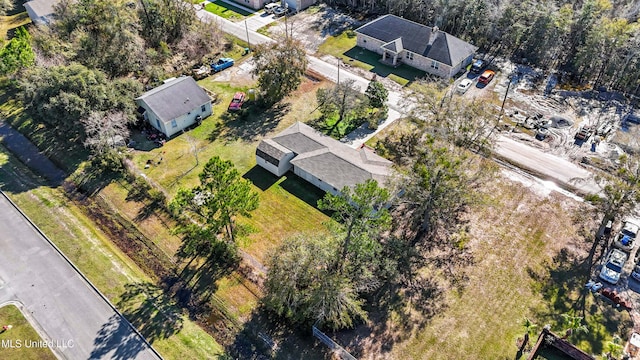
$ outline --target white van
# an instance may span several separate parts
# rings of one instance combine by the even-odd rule
[[[264,9],[267,14],[272,14],[276,8],[280,6],[279,3],[270,3],[265,5]]]

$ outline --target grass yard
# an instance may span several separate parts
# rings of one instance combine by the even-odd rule
[[[249,104],[245,116],[229,115],[226,110],[229,102],[235,91],[246,91],[248,88],[237,88],[211,77],[200,81],[201,85],[218,94],[218,100],[213,107],[213,114],[198,127],[169,141],[162,147],[147,152],[139,151],[134,152],[133,161],[143,172],[173,194],[181,187],[195,186],[198,182],[198,175],[208,160],[215,155],[233,162],[238,171],[253,182],[254,188],[260,195],[260,205],[250,218],[238,220],[248,230],[240,239],[240,244],[243,249],[263,262],[267,251],[295,233],[324,228],[322,223],[329,218],[314,207],[321,194],[316,188],[295,177],[285,177],[278,179],[255,165],[255,149],[262,138],[283,130],[297,120],[304,120],[316,117],[315,106],[315,89],[328,84],[305,80],[300,89],[281,105],[267,110],[255,109]],[[149,159],[153,165],[147,169],[143,168]],[[197,162],[194,149],[197,149]],[[136,213],[134,208],[130,214]]]
[[[0,330],[0,340],[3,344],[0,351],[3,360],[55,360],[56,358],[49,348],[38,347],[26,348],[31,341],[38,341],[43,340],[27,320],[19,309],[13,305],[6,305],[0,308],[0,324],[13,326],[10,330],[4,331]],[[4,346],[5,342],[10,345]]]
[[[26,348],[31,341],[36,342],[42,339],[17,307],[13,305],[6,305],[0,308],[0,324],[5,325],[12,325],[11,329],[6,331],[0,332],[0,339],[3,345],[0,349],[1,356],[3,360],[55,360],[56,358],[50,349],[45,347],[38,347]]]
[[[383,77],[387,77],[401,85],[405,86],[418,79],[424,77],[426,73],[403,64],[396,68],[380,63],[381,55],[375,53],[368,50],[357,47],[355,34],[350,31],[346,31],[337,36],[329,36],[320,46],[318,50],[318,55],[331,55],[341,59],[347,64],[358,67],[376,74]]]
[[[57,189],[53,189],[45,185],[8,152],[0,146],[0,186],[11,198],[81,270],[113,303],[118,303],[127,291],[127,285],[148,282],[149,278],[118,248],[84,215],[83,211],[72,203]],[[182,328],[167,338],[150,339],[157,350],[167,359],[202,358],[215,358],[222,355],[224,350],[212,337],[182,314]]]
[[[0,16],[0,35],[1,39],[6,40],[10,39],[11,30],[15,29],[22,26],[32,23],[26,11],[23,12],[6,16]]]
[[[535,194],[525,186],[497,176],[495,180],[484,188],[486,203],[473,207],[470,219],[471,250],[474,255],[474,263],[465,274],[468,278],[462,289],[450,288],[439,298],[443,308],[430,319],[426,319],[415,309],[410,309],[413,316],[407,319],[398,315],[389,317],[390,327],[397,330],[398,340],[390,354],[383,354],[384,358],[405,359],[513,359],[517,351],[516,340],[524,335],[523,318],[528,317],[540,328],[549,323],[553,331],[562,335],[565,328],[560,315],[564,313],[582,314],[577,309],[584,308],[589,333],[568,339],[589,353],[601,355],[606,343],[615,335],[625,338],[631,325],[629,315],[599,303],[589,293],[582,304],[580,296],[583,289],[584,269],[580,261],[586,257],[585,249],[589,246],[577,234],[572,215],[581,209],[576,202],[556,194]],[[430,277],[442,276],[441,272],[426,270]],[[400,338],[410,333],[409,338]]]
[[[213,1],[205,5],[205,10],[229,20],[241,20],[245,17],[254,14],[240,8],[224,2],[222,1]]]

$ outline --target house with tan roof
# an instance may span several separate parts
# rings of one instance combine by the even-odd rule
[[[281,176],[290,171],[326,192],[337,194],[344,186],[352,187],[369,179],[375,180],[382,186],[391,173],[392,162],[377,155],[371,149],[364,147],[354,149],[343,143],[322,134],[304,123],[297,122],[271,139],[265,139],[260,142],[256,150],[256,160],[258,165],[277,176]]]
[[[477,48],[461,39],[440,30],[436,27],[430,27],[392,15],[388,14],[370,22],[355,30],[357,38],[357,46],[361,47],[382,55],[381,62],[393,66],[397,66],[403,63],[407,65],[444,78],[450,78],[471,63]]]

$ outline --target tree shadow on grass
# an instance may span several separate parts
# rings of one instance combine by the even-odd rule
[[[181,330],[183,326],[183,322],[180,310],[169,296],[167,296],[162,288],[154,284],[147,282],[139,282],[125,285],[125,291],[121,296],[117,306],[125,317],[130,321],[151,344],[156,340],[168,338]]]
[[[226,348],[227,352],[234,358],[241,359],[290,359],[323,360],[329,358],[331,352],[329,348],[313,337],[310,325],[303,327],[292,327],[260,306],[253,313],[249,321],[244,323],[241,331],[237,333],[233,340]]]
[[[281,120],[290,109],[291,105],[288,103],[278,103],[268,108],[256,102],[252,102],[245,108],[238,112],[225,112],[220,117],[224,125],[216,127],[208,137],[211,142],[221,137],[228,142],[236,141],[238,139],[242,139],[246,141],[252,141],[257,138],[262,137],[273,131],[278,125]]]
[[[256,165],[245,173],[242,177],[249,180],[257,187],[261,190],[265,191],[278,182],[280,178],[258,165]]]
[[[290,171],[285,174],[285,179],[280,184],[281,187],[288,192],[313,207],[317,209],[318,200],[322,199],[325,195],[325,192],[316,187],[310,183],[299,177]]]

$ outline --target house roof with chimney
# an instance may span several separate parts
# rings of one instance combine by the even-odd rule
[[[258,149],[279,160],[284,154],[292,152],[296,155],[291,161],[294,166],[299,168],[339,190],[346,186],[352,187],[369,179],[374,179],[382,186],[387,178],[391,173],[392,162],[379,156],[372,150],[364,146],[358,149],[354,149],[341,142],[322,134],[304,123],[297,122],[271,139],[265,139],[258,145]]]
[[[426,57],[450,66],[454,66],[475,53],[478,48],[448,33],[441,31],[436,27],[431,27],[407,20],[394,15],[389,14],[383,16],[356,29],[356,32],[379,40],[385,43],[383,47],[388,50],[399,52],[403,49]]]
[[[169,81],[164,84],[145,93],[136,99],[139,102],[143,102],[147,108],[155,114],[157,118],[164,122],[168,122],[189,112],[211,101],[211,100],[204,90],[200,87],[192,77],[188,76],[184,76]]]

